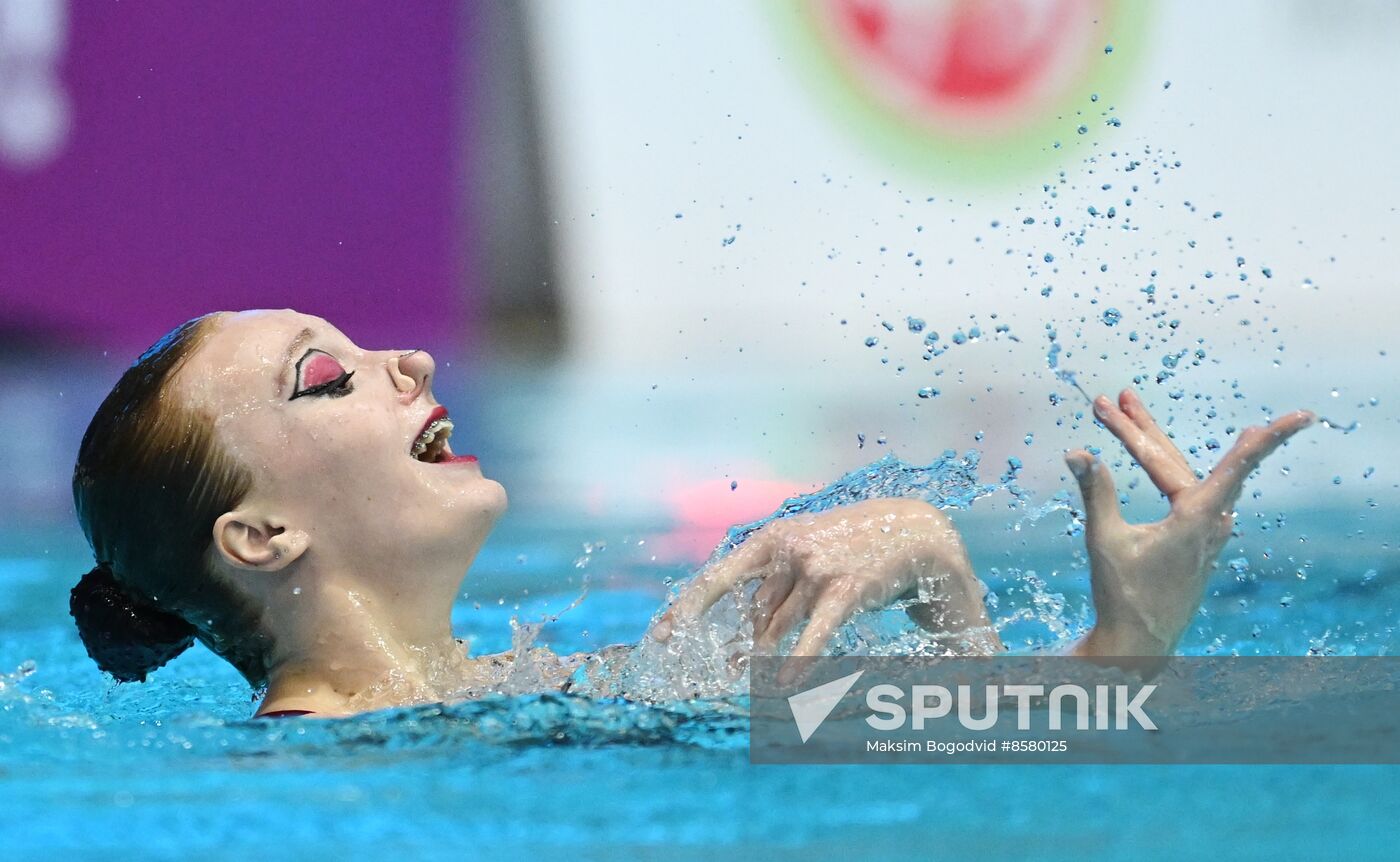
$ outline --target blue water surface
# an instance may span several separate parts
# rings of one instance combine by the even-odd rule
[[[91,561],[72,521],[59,517],[0,528],[0,810],[7,812],[6,859],[90,858],[427,858],[713,859],[1020,858],[1384,858],[1393,854],[1400,770],[1389,767],[751,766],[742,700],[645,705],[549,694],[389,711],[340,720],[251,721],[252,695],[236,673],[199,647],[140,684],[116,686],[88,661],[66,615],[66,591]],[[1182,649],[1195,653],[1378,655],[1396,652],[1397,581],[1384,521],[1372,520],[1365,541],[1351,541],[1366,502],[1345,509],[1317,505],[1289,512],[1287,530],[1248,530],[1232,545]],[[477,564],[454,616],[477,654],[509,648],[512,617],[529,623],[571,608],[541,630],[540,642],[564,652],[637,641],[685,565],[653,559],[644,540],[671,528],[664,516],[638,522],[607,513],[569,516],[519,498]],[[957,514],[1010,646],[1042,645],[1088,621],[1087,582],[1071,515],[1054,506],[1036,520],[1005,489]],[[502,452],[485,453],[485,462],[509,466]]]

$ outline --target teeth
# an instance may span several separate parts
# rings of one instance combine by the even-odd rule
[[[435,421],[428,425],[415,441],[411,450],[411,456],[418,460],[433,444],[438,444],[439,448],[450,436],[454,426],[450,420],[443,418]]]

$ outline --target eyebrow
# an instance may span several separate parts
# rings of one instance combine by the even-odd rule
[[[298,349],[306,344],[314,335],[313,330],[308,327],[303,329],[293,338],[284,352],[277,380],[277,392],[279,397],[286,392],[288,374],[292,362],[292,358]]]

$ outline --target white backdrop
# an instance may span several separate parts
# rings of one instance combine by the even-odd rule
[[[569,363],[553,381],[551,425],[531,432],[577,482],[646,500],[658,474],[675,474],[681,484],[734,473],[814,483],[878,454],[877,436],[913,459],[971,445],[978,429],[994,467],[1011,454],[1027,461],[1028,481],[1062,485],[1058,452],[1067,445],[1108,442],[1105,434],[1075,421],[1070,391],[1047,371],[1047,325],[1057,332],[1063,359],[1092,391],[1115,388],[1145,374],[1144,394],[1186,442],[1228,438],[1229,429],[1296,405],[1363,426],[1357,433],[1315,432],[1287,490],[1343,474],[1352,486],[1394,426],[1391,344],[1396,305],[1400,128],[1392,87],[1400,77],[1400,7],[1385,3],[1258,2],[1155,4],[1124,96],[1111,108],[1121,127],[1102,127],[1102,106],[1083,96],[1084,117],[1066,117],[1061,147],[1048,166],[991,186],[916,170],[877,151],[821,98],[770,9],[759,3],[539,2],[532,9],[567,321]],[[928,361],[904,320],[912,314],[943,338],[978,325],[984,338]],[[1158,385],[1164,355],[1183,353],[1173,377]],[[1100,317],[1111,306],[1123,319],[1111,328]],[[1094,123],[1095,135],[1076,136],[1080,122]]]

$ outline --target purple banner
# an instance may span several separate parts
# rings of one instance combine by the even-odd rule
[[[136,350],[182,319],[214,309],[289,306],[328,317],[367,346],[411,346],[461,336],[469,316],[461,169],[463,11],[452,2],[85,2],[0,0],[0,330]]]

